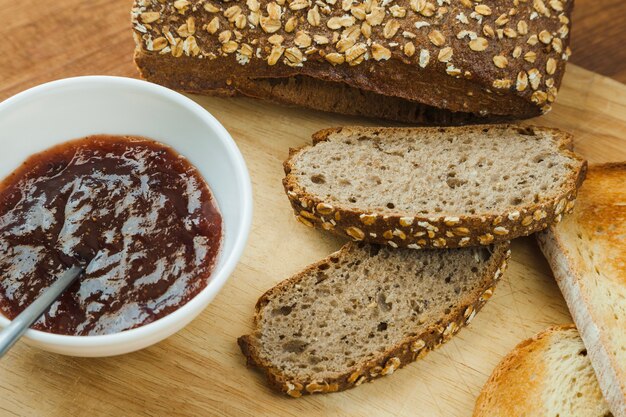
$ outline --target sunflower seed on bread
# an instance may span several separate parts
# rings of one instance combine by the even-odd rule
[[[540,246],[550,265],[583,340],[588,349],[591,362],[598,376],[598,382],[615,417],[626,417],[626,162],[590,165],[587,178],[580,190],[577,204],[573,212],[562,222],[537,235]]]
[[[585,177],[586,161],[572,152],[572,136],[556,129],[507,125],[493,125],[455,128],[385,128],[347,127],[323,130],[313,135],[313,145],[292,151],[284,165],[286,176],[283,183],[298,220],[307,226],[316,227],[357,240],[399,247],[420,248],[449,248],[489,244],[531,234],[561,220],[563,214],[572,209],[577,190]]]
[[[419,358],[446,341],[472,320],[477,312],[492,295],[495,284],[504,271],[510,253],[508,242],[485,247],[418,251],[407,249],[394,250],[384,246],[350,242],[337,252],[305,269],[266,292],[257,302],[252,334],[238,338],[238,342],[250,365],[260,368],[266,375],[270,386],[293,397],[309,394],[344,390],[385,375],[389,375],[399,368]]]
[[[483,388],[477,400],[474,411],[473,417],[547,416],[606,417],[612,416],[606,402],[603,397],[584,345],[574,325],[566,325],[552,327],[521,343],[500,362]]]

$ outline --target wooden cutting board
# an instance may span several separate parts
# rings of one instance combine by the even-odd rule
[[[296,400],[274,393],[266,387],[260,375],[246,368],[235,339],[250,330],[253,307],[258,297],[271,286],[340,247],[341,241],[305,227],[295,220],[282,189],[282,164],[289,148],[308,143],[311,133],[324,127],[349,124],[372,124],[362,119],[337,116],[301,109],[293,109],[247,99],[228,99],[196,97],[197,101],[226,126],[244,154],[253,181],[255,214],[249,243],[241,262],[228,283],[205,312],[180,333],[157,345],[139,352],[118,357],[97,359],[73,358],[50,354],[19,343],[0,363],[0,415],[177,415],[298,416],[310,415],[443,416],[469,416],[481,387],[502,357],[520,341],[551,325],[572,321],[547,264],[531,237],[513,241],[511,263],[493,297],[470,325],[441,348],[393,375],[342,393],[304,397]],[[570,64],[557,104],[549,115],[530,122],[563,128],[575,134],[577,150],[592,162],[626,160],[626,86]]]

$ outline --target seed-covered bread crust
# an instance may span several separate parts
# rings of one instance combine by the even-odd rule
[[[290,150],[290,155],[284,164],[286,176],[282,181],[297,219],[306,226],[320,228],[335,234],[348,237],[356,241],[364,241],[398,247],[421,248],[450,248],[485,245],[532,234],[560,221],[563,215],[573,209],[577,191],[585,178],[586,161],[572,152],[573,143],[571,135],[556,129],[537,127],[522,127],[511,125],[495,125],[452,128],[378,128],[348,127],[322,130],[313,135],[313,146],[343,132],[362,132],[364,136],[375,135],[383,139],[388,134],[401,131],[408,136],[412,133],[427,136],[429,132],[448,132],[452,134],[474,132],[479,135],[484,129],[508,131],[533,132],[548,132],[555,137],[555,152],[560,152],[571,158],[573,165],[570,176],[565,179],[566,191],[557,195],[545,196],[536,204],[512,207],[505,212],[471,215],[469,211],[452,216],[416,215],[412,213],[379,213],[365,207],[359,210],[343,207],[306,191],[292,173],[294,161],[311,146]]]
[[[254,93],[254,80],[308,76],[324,82],[343,83],[353,88],[446,110],[485,116],[533,117],[549,110],[556,96],[569,54],[570,16],[574,0],[495,1],[451,0],[366,0],[361,2],[353,0],[314,1],[310,0],[253,0],[225,2],[210,0],[135,0],[131,15],[136,43],[135,59],[143,78],[177,89],[197,93],[263,95]],[[294,97],[300,90],[293,90],[291,94],[276,95],[274,100],[307,105],[306,97]],[[338,107],[330,103],[325,108],[331,110]]]
[[[308,267],[301,272],[275,286],[260,297],[256,305],[254,320],[254,333],[242,336],[237,340],[242,352],[246,356],[248,365],[260,369],[265,375],[270,386],[274,389],[295,398],[308,394],[336,392],[352,388],[361,384],[392,373],[396,370],[424,356],[447,341],[463,327],[469,324],[492,295],[496,284],[505,270],[510,256],[509,242],[501,243],[493,246],[493,251],[487,267],[475,292],[466,296],[451,308],[448,313],[436,323],[429,323],[426,331],[411,337],[407,337],[399,343],[378,354],[370,360],[363,359],[341,374],[330,374],[322,379],[313,377],[297,379],[289,378],[269,360],[260,355],[259,337],[255,335],[262,330],[259,327],[263,307],[278,294],[290,291],[306,276],[317,270],[320,265],[330,263],[332,258],[343,258],[351,252],[351,245],[363,245],[351,242],[345,245],[337,252]]]

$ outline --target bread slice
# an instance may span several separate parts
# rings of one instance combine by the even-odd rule
[[[577,206],[572,214],[561,223],[538,236],[539,243],[551,266],[557,281],[587,348],[601,387],[614,416],[626,416],[626,163],[590,166],[587,182],[581,187]]]
[[[421,248],[449,248],[489,244],[537,232],[560,220],[563,213],[572,209],[577,191],[585,176],[586,162],[572,151],[572,136],[556,129],[507,125],[452,128],[381,128],[347,127],[324,130],[313,135],[313,145],[292,151],[284,165],[286,176],[283,183],[297,217],[305,225],[317,227],[358,240],[398,247]]]
[[[552,327],[522,342],[500,362],[485,385],[477,400],[474,411],[474,417],[515,417],[519,416],[536,417],[605,417],[612,416],[603,397],[585,348],[574,325],[564,325]]]
[[[344,390],[381,376],[391,374],[397,369],[417,359],[447,340],[463,326],[469,323],[493,292],[496,281],[500,278],[510,254],[508,242],[493,246],[435,251],[395,250],[382,246],[350,242],[338,251],[271,289],[260,298],[256,306],[253,334],[239,338],[238,342],[250,365],[261,368],[272,387],[293,397],[314,393]]]

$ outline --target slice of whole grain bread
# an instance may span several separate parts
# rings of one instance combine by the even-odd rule
[[[474,318],[476,313],[492,295],[495,283],[500,278],[510,254],[508,242],[486,247],[418,251],[407,249],[394,250],[384,246],[350,242],[335,253],[270,289],[257,302],[252,334],[240,337],[238,342],[249,363],[263,370],[271,386],[293,397],[320,392],[332,392],[348,389],[384,375],[388,375],[443,343]]]
[[[585,176],[587,162],[572,152],[572,136],[556,129],[507,125],[486,125],[454,128],[383,128],[347,127],[323,130],[313,135],[314,145],[291,151],[284,165],[286,176],[282,182],[298,219],[306,225],[317,227],[358,240],[398,247],[423,248],[448,248],[489,244],[531,234],[560,221],[563,213],[571,211],[577,191]]]
[[[589,357],[598,377],[598,381],[611,410],[616,417],[626,417],[626,162],[590,166],[587,180],[581,188],[576,208],[562,223],[550,228],[537,236],[541,248],[549,263],[589,353]]]
[[[477,400],[473,416],[478,417],[542,416],[581,417],[608,417],[612,415],[603,397],[584,345],[574,325],[565,325],[552,327],[522,342],[500,362],[485,385]]]

